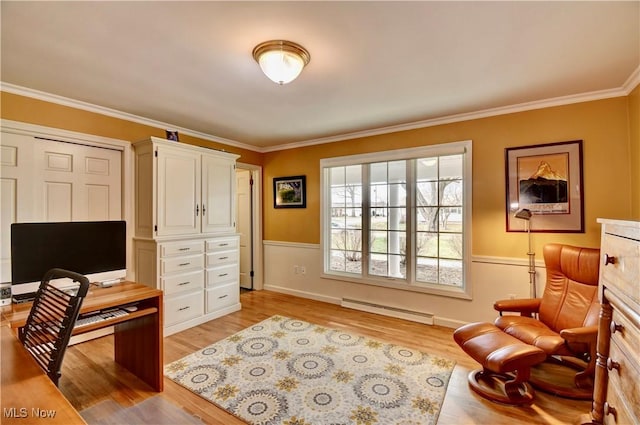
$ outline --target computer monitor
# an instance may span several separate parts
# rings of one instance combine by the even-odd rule
[[[60,268],[70,270],[85,275],[92,282],[112,281],[126,277],[126,221],[87,221],[78,222],[15,223],[11,225],[11,260],[12,294],[20,294],[36,291],[45,272],[52,268]],[[66,282],[58,282],[58,286],[64,286]]]

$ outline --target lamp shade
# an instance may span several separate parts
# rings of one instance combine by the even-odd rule
[[[253,49],[253,57],[259,64],[262,70],[267,77],[278,84],[286,84],[296,79],[310,60],[310,55],[303,47],[295,43],[283,40],[272,40],[260,44]]]

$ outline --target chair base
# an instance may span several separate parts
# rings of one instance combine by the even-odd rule
[[[529,382],[537,389],[546,393],[565,398],[584,400],[592,400],[593,396],[593,379],[588,378],[580,380],[580,387],[576,383],[576,373],[584,370],[586,363],[584,365],[576,362],[577,359],[557,357],[549,357],[546,361],[531,368],[531,372]]]
[[[517,382],[515,377],[510,374],[500,374],[484,369],[478,369],[469,373],[468,378],[469,385],[471,389],[481,396],[491,401],[503,404],[519,406],[532,404],[536,392],[528,382]]]

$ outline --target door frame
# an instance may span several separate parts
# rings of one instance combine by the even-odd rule
[[[252,216],[252,238],[251,242],[253,262],[253,290],[262,290],[264,285],[263,270],[262,229],[262,166],[238,162],[236,162],[236,169],[248,170],[253,180],[252,195],[251,203],[253,207]]]
[[[133,182],[134,170],[134,152],[132,144],[128,141],[72,131],[5,119],[0,119],[1,132],[37,137],[68,143],[74,143],[87,146],[106,148],[122,151],[121,201],[122,219],[126,221],[127,243],[126,249],[127,279],[134,280],[133,269],[132,243],[134,224],[133,208],[134,204],[134,186]]]

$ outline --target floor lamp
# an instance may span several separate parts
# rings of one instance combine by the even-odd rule
[[[525,220],[527,235],[528,233],[528,252],[527,252],[529,263],[529,269],[528,271],[530,279],[530,288],[531,298],[537,298],[536,280],[535,261],[535,253],[532,249],[531,222],[532,212],[528,209],[520,209],[515,213],[514,217],[516,218]]]

